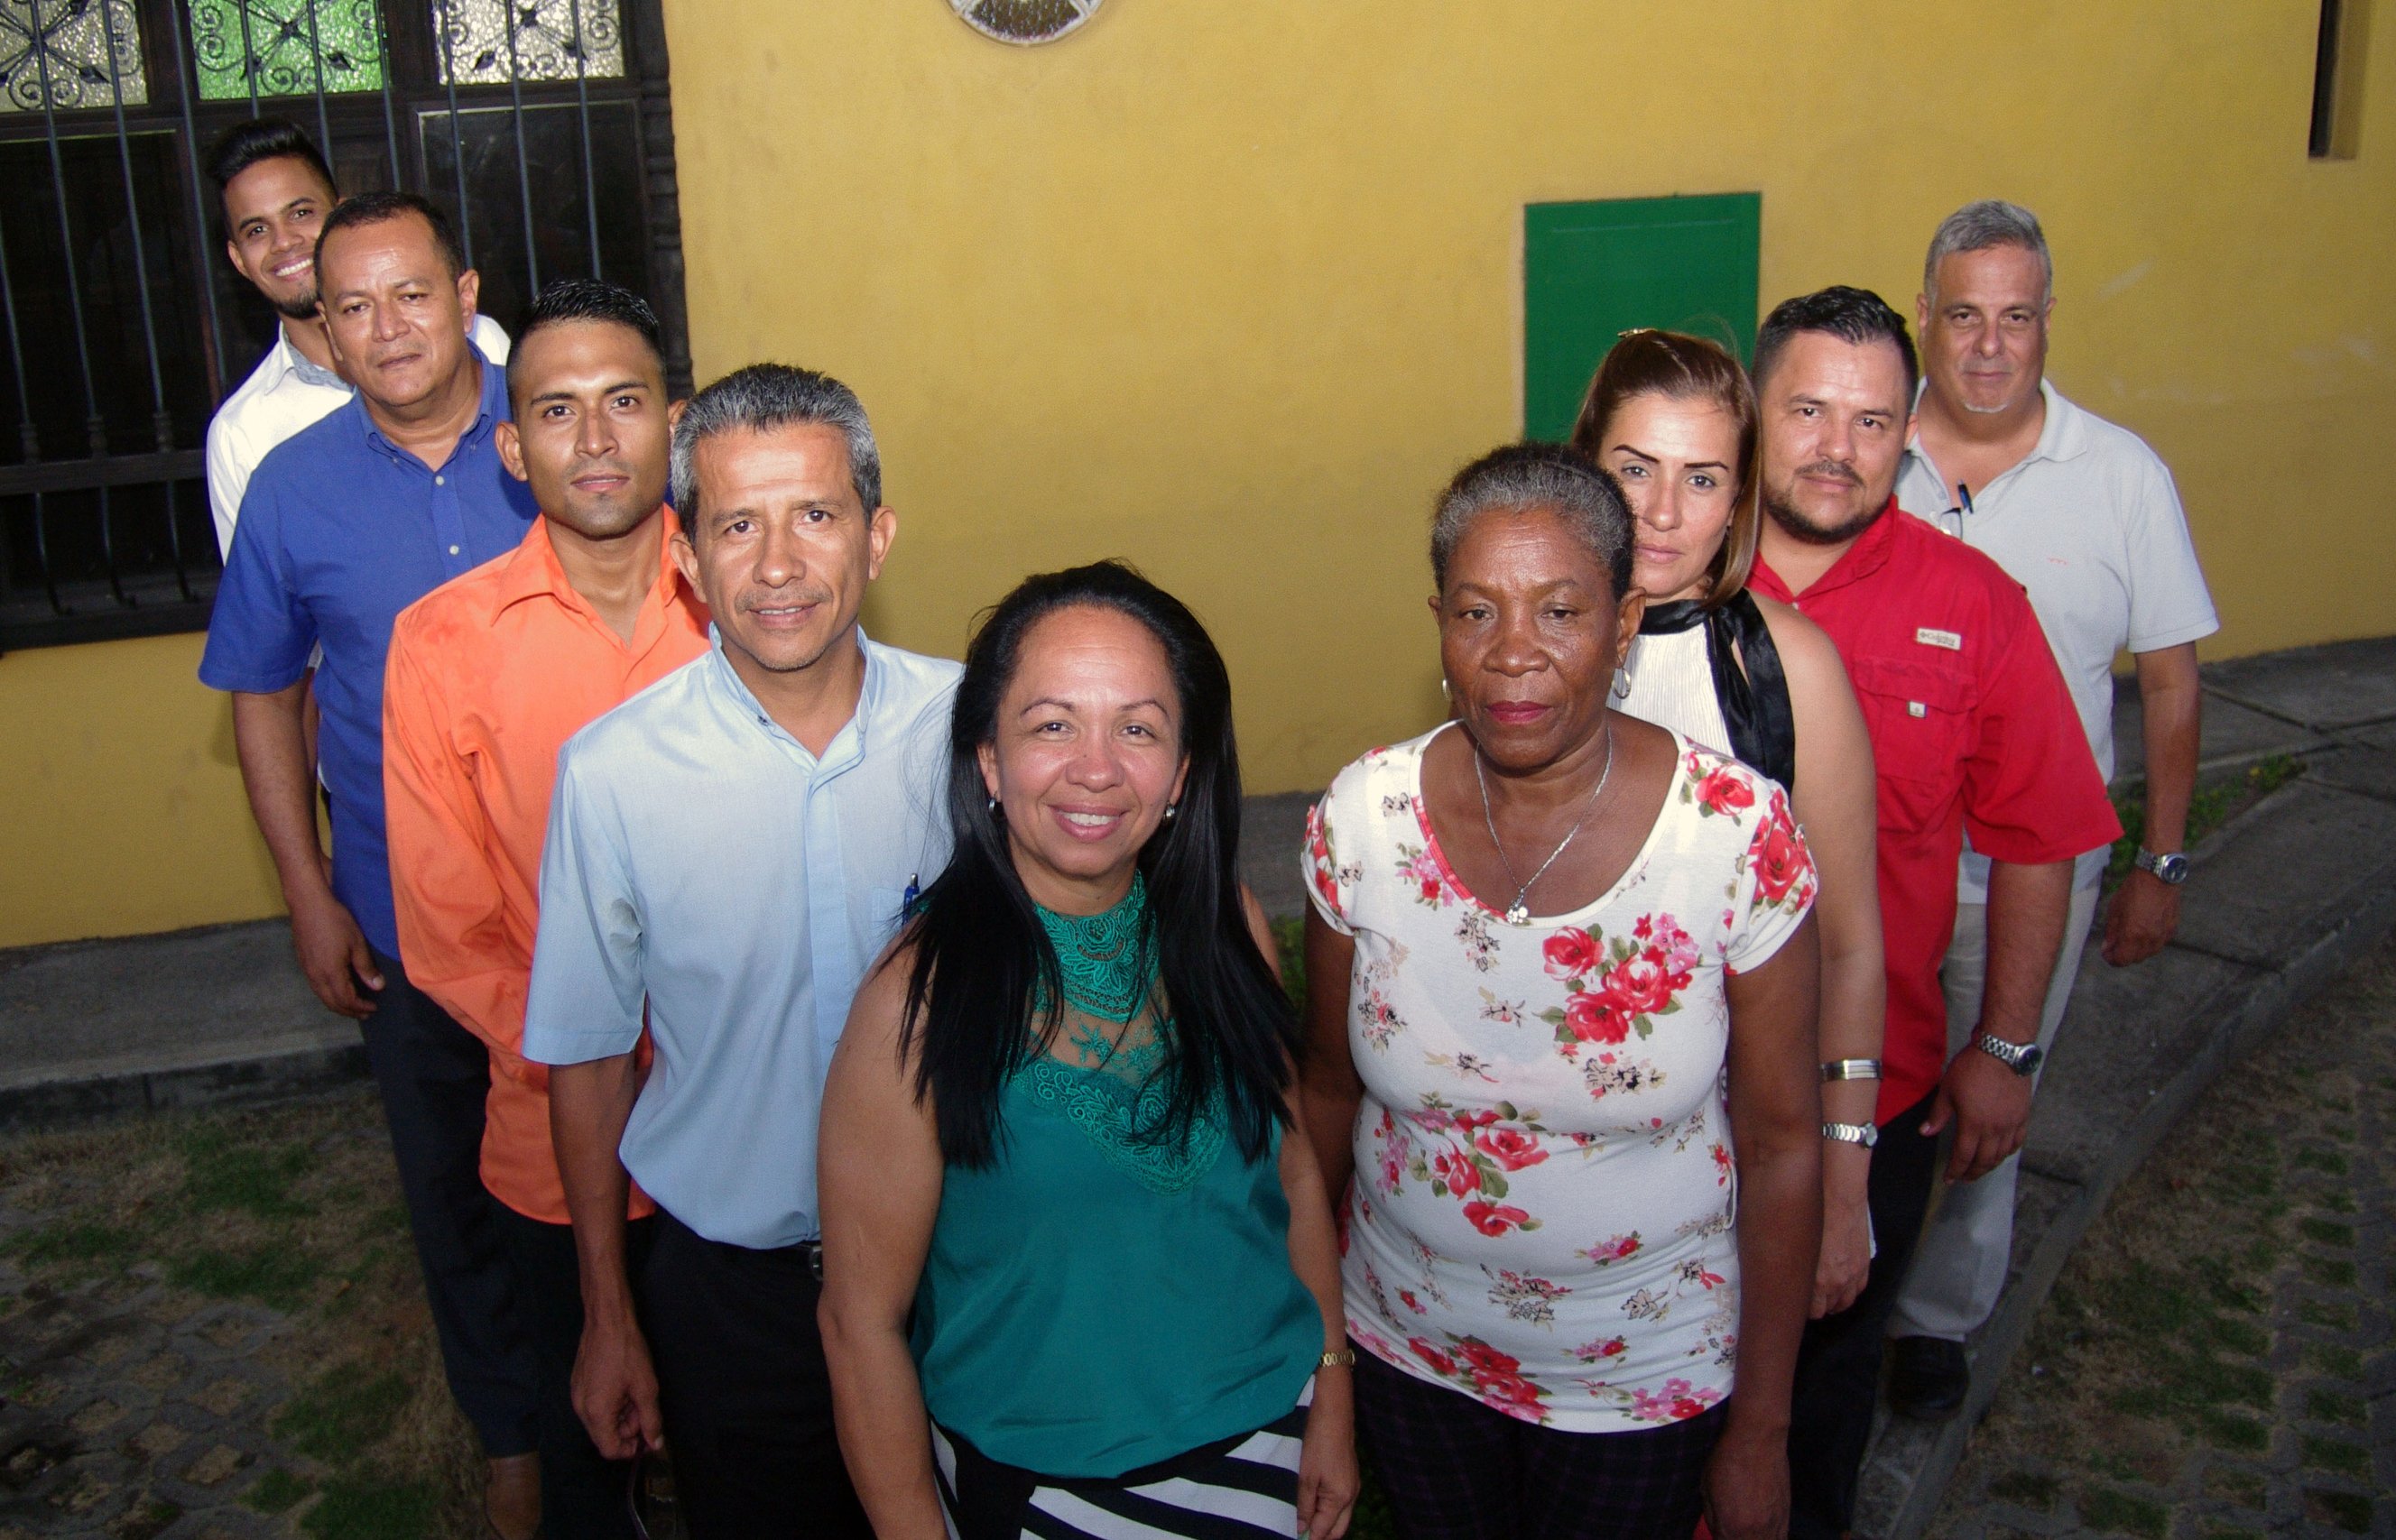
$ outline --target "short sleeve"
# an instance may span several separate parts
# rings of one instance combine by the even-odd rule
[[[1343,936],[1352,936],[1354,930],[1346,917],[1354,896],[1355,870],[1351,867],[1344,875],[1335,853],[1331,791],[1309,809],[1301,858],[1302,879],[1314,909],[1333,930]]]
[[[1777,783],[1755,776],[1763,811],[1738,861],[1737,881],[1732,885],[1723,961],[1731,974],[1749,972],[1769,961],[1803,923],[1813,906],[1818,891],[1818,873],[1801,829],[1794,820],[1786,793]]]
[[[216,690],[271,695],[294,684],[304,675],[318,638],[314,618],[296,591],[284,549],[280,502],[273,481],[252,476],[240,509],[246,534],[233,541],[215,599],[199,673],[202,683]]]
[[[217,534],[220,561],[228,565],[240,507],[249,478],[233,442],[233,431],[225,413],[220,411],[208,425],[205,440],[205,472],[213,524]]]
[[[2158,651],[2192,642],[2217,631],[2219,624],[2170,471],[2151,456],[2140,471],[2128,524],[2129,621],[2126,646],[2134,653]]]
[[[2070,692],[2027,600],[2013,591],[2013,615],[1991,617],[2010,628],[1984,668],[1985,691],[1976,708],[1976,736],[1964,766],[1963,814],[1971,847],[1994,860],[2028,865],[2065,861],[2110,843],[2122,833]]]
[[[542,856],[539,919],[521,1048],[524,1058],[540,1064],[569,1065],[632,1053],[640,1039],[646,996],[641,917],[606,796],[584,784],[571,739],[561,758]]]

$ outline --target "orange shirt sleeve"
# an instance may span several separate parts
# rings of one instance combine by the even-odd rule
[[[402,959],[411,981],[489,1045],[495,1071],[545,1091],[548,1069],[521,1057],[530,951],[509,936],[497,872],[503,855],[453,739],[442,691],[419,655],[423,648],[403,616],[390,649],[384,697],[384,763],[387,834]]]

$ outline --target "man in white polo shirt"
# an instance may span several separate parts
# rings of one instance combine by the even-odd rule
[[[2101,772],[2112,777],[2112,660],[2124,647],[2136,657],[2145,748],[2146,813],[2138,866],[2116,892],[2106,919],[2102,956],[2121,967],[2158,952],[2176,931],[2186,857],[2180,854],[2198,759],[2200,693],[2195,641],[2219,629],[2169,470],[2141,439],[2066,400],[2043,377],[2054,294],[2052,258],[2036,217],[2009,202],[1969,204],[1942,223],[1930,246],[1918,308],[1924,378],[1897,491],[1902,508],[1990,555],[2024,588],[2070,687]],[[1892,1322],[1891,1401],[1898,1411],[1931,1419],[1953,1415],[1969,1388],[1963,1340],[1990,1315],[2007,1273],[2018,1155],[1974,1183],[1950,1186],[1922,1239]],[[1978,1016],[1987,957],[1987,860],[1965,849],[1956,933],[1942,971],[1952,1048],[1959,1049]],[[2108,855],[2102,848],[2080,858],[2068,927],[2044,1004],[2038,1043],[2050,1043],[2066,1008],[2095,912]]]
[[[250,475],[270,450],[352,399],[353,387],[338,373],[318,312],[313,254],[321,221],[339,200],[334,179],[318,148],[303,130],[288,120],[268,117],[242,122],[220,138],[210,153],[209,175],[220,190],[230,261],[271,303],[281,316],[277,339],[246,379],[220,405],[205,435],[206,481],[220,554],[227,557]],[[469,334],[487,362],[503,366],[510,352],[507,332],[488,316],[476,315]]]

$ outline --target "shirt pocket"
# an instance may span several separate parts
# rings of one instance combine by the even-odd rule
[[[1878,822],[1883,829],[1918,834],[1937,826],[1961,790],[1969,739],[1970,677],[1961,667],[1924,660],[1856,657],[1847,664],[1872,745],[1879,784]]]

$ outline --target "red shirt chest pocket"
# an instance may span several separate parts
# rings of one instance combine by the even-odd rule
[[[1959,661],[1856,657],[1846,662],[1872,745],[1878,779],[1878,821],[1883,829],[1921,833],[1942,823],[1961,791],[1970,750],[1973,679]]]

